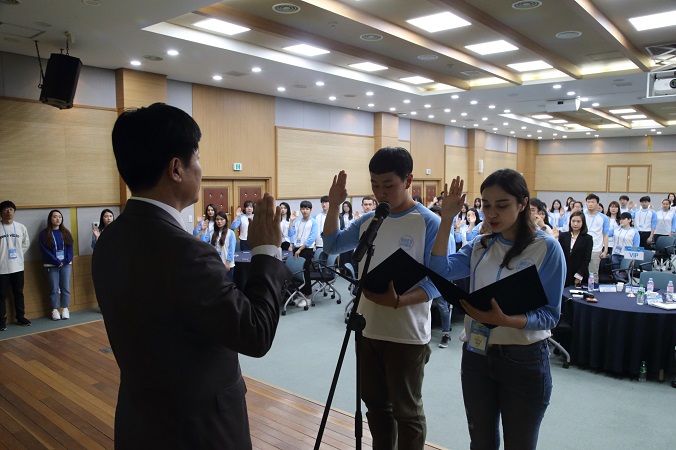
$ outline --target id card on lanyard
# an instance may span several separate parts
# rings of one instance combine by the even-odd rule
[[[485,325],[472,318],[470,326],[470,330],[467,345],[468,350],[481,355],[486,356],[487,354],[488,341],[490,336],[490,329]],[[491,241],[482,255],[472,271],[472,291],[476,290],[475,289],[476,271],[478,266],[484,257],[488,252],[497,239],[497,235]],[[502,268],[501,266],[496,277],[496,282],[500,279]]]
[[[58,249],[58,245],[54,235],[52,233],[52,237],[54,242],[56,259],[60,261],[63,261],[65,258],[65,254],[64,250],[60,250]]]

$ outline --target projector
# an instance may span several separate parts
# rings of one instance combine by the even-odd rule
[[[579,97],[574,99],[569,99],[546,101],[546,112],[550,113],[555,112],[573,112],[579,110],[580,106],[580,101]]]
[[[676,78],[665,78],[661,79],[656,79],[654,83],[653,92],[654,90],[654,95],[676,95]]]

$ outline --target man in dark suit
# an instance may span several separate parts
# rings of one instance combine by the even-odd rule
[[[255,216],[249,228],[249,242],[253,248],[249,280],[242,293],[227,279],[225,267],[214,247],[193,237],[185,228],[179,212],[198,200],[202,173],[200,165],[198,143],[202,135],[196,122],[182,110],[163,104],[123,113],[116,122],[112,136],[118,170],[133,194],[122,213],[101,235],[94,252],[92,270],[95,288],[110,342],[120,369],[120,384],[115,422],[115,446],[119,449],[248,449],[251,444],[245,397],[246,387],[240,372],[238,353],[262,357],[271,346],[279,319],[282,287],[289,274],[281,260],[280,211],[267,193],[258,203]]]

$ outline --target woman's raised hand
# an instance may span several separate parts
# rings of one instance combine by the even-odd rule
[[[442,202],[442,220],[452,223],[454,217],[460,212],[465,201],[465,195],[463,192],[464,182],[459,176],[452,180],[450,188],[446,183],[443,190],[447,193]]]

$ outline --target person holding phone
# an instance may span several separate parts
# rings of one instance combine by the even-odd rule
[[[104,229],[113,222],[114,218],[113,212],[109,209],[104,209],[101,213],[99,222],[92,225],[92,230],[91,249],[95,248],[96,243]]]
[[[529,202],[530,194],[524,177],[513,169],[501,169],[487,176],[480,188],[484,216],[491,232],[462,247],[458,253],[448,255],[447,245],[454,217],[461,209],[465,197],[462,193],[463,183],[458,176],[453,182],[442,207],[442,219],[432,251],[430,267],[449,280],[470,276],[470,293],[482,288],[535,264],[546,295],[547,305],[516,315],[506,315],[493,298],[488,312],[479,310],[463,299],[459,301],[467,313],[464,323],[464,339],[461,367],[461,383],[472,449],[497,449],[500,445],[500,418],[502,423],[505,448],[527,450],[536,448],[540,425],[550,400],[552,386],[547,339],[558,322],[565,277],[565,262],[563,252],[555,239],[540,230],[536,230],[532,221]]]

